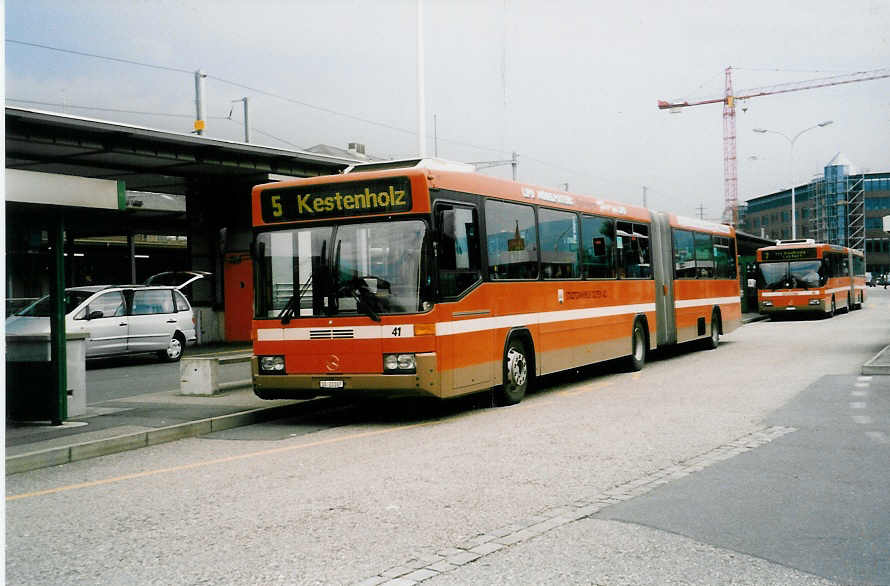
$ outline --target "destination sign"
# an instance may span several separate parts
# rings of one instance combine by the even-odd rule
[[[818,252],[816,248],[795,248],[797,249],[777,250],[765,250],[761,251],[761,255],[762,261],[782,261],[805,260],[813,260],[818,259]]]
[[[261,213],[264,223],[271,223],[326,218],[347,217],[374,214],[383,214],[410,211],[412,206],[410,183],[408,177],[397,177],[371,181],[328,184],[310,186],[288,187],[266,189],[260,196]]]

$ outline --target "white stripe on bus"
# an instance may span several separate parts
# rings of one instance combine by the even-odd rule
[[[522,314],[441,322],[435,323],[436,335],[442,336],[531,325],[643,313],[655,312],[655,303],[636,304]],[[340,326],[334,329],[350,329],[354,331],[353,339],[385,339],[413,337],[413,324],[393,324],[384,326]],[[287,340],[304,341],[310,340],[310,331],[329,329],[322,326],[309,328],[262,328],[257,331],[257,341],[283,341]],[[678,300],[674,303],[677,309],[738,303],[739,297],[723,297],[717,298]],[[400,335],[392,334],[396,329],[400,329]]]

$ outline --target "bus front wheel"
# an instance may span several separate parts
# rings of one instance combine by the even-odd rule
[[[503,406],[517,404],[523,399],[528,388],[529,380],[529,363],[526,346],[522,341],[512,337],[505,351],[503,362],[503,384],[496,390],[495,399],[497,404]]]

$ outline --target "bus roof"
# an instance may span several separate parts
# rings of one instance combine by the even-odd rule
[[[846,252],[850,250],[853,254],[862,255],[862,251],[855,249],[849,249],[843,246],[825,243],[818,243],[811,239],[790,241],[780,241],[775,245],[758,248],[756,252],[767,251],[776,251],[798,249],[818,249],[823,251]]]
[[[425,181],[429,189],[445,189],[526,203],[534,203],[551,207],[569,209],[636,221],[651,222],[650,211],[643,207],[521,182],[498,178],[478,173],[471,164],[453,163],[436,159],[411,159],[403,161],[393,161],[356,165],[343,174],[301,178],[281,182],[258,185],[253,189],[255,194],[263,190],[311,184],[325,184],[397,177],[410,177],[413,183],[418,180]],[[725,234],[727,226],[702,222],[710,227],[697,226],[698,228]]]

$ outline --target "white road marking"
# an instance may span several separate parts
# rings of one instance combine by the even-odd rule
[[[871,381],[873,377],[871,376],[859,376],[857,379],[858,381],[863,382],[867,382]]]
[[[890,443],[890,440],[886,434],[882,432],[878,431],[869,431],[864,433],[869,437],[875,441],[879,443],[884,444]]]
[[[850,402],[849,405],[851,409],[865,409],[866,407],[866,402]]]
[[[869,425],[872,423],[873,419],[869,416],[854,415],[852,418],[855,423],[863,425]]]
[[[868,396],[868,391],[863,391],[859,390],[861,391],[853,391],[851,392],[851,396],[858,397],[863,397]]]
[[[871,385],[869,383],[865,382],[859,382],[855,384],[855,387],[860,388],[867,388]]]

